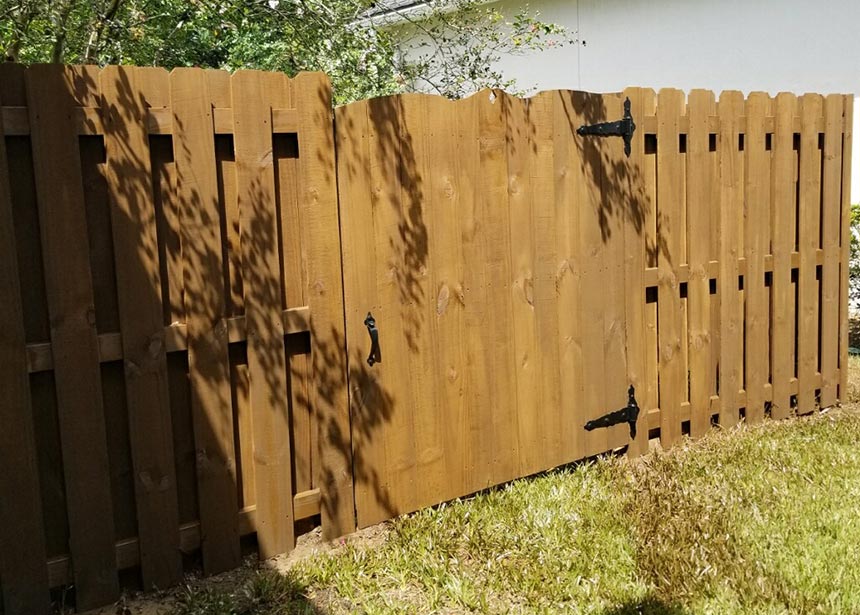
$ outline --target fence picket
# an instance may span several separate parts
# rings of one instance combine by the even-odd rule
[[[573,446],[581,429],[565,418],[561,406],[560,388],[571,383],[572,378],[561,379],[561,333],[560,319],[568,302],[562,300],[562,293],[557,294],[556,278],[559,273],[559,255],[558,236],[569,237],[568,225],[558,224],[556,204],[556,181],[569,181],[569,172],[556,179],[554,154],[554,106],[560,103],[557,92],[546,92],[538,95],[528,102],[528,137],[531,145],[527,150],[530,188],[533,255],[533,275],[532,301],[535,323],[536,346],[529,360],[534,363],[537,377],[536,396],[533,405],[535,420],[531,428],[538,430],[522,436],[520,452],[524,473],[529,474],[541,467],[551,467],[565,462],[564,447],[568,443]],[[570,133],[560,135],[566,144],[571,140]],[[512,219],[512,227],[518,223]]]
[[[346,339],[344,317],[345,312],[335,150],[335,138],[332,120],[332,88],[327,76],[321,73],[301,73],[291,82],[299,124],[301,226],[307,261],[307,299],[311,314],[311,381],[308,386],[315,427],[311,433],[314,482],[320,490],[320,510],[324,536],[331,539],[354,530],[356,526],[356,512],[350,427],[351,423],[348,392],[347,357],[344,351]]]
[[[197,463],[199,503],[204,571],[214,573],[234,568],[239,562],[238,498],[235,471],[236,467],[230,385],[228,343],[220,223],[221,216],[217,181],[212,107],[206,75],[202,69],[182,69],[171,72],[171,100],[174,128],[174,149],[182,227],[182,246],[192,412]]]
[[[102,71],[100,80],[105,130],[105,144],[119,307],[119,314],[125,365],[126,391],[134,471],[142,575],[144,587],[169,587],[181,579],[178,512],[164,334],[160,271],[148,134],[141,118],[152,101],[144,94],[148,86],[163,91],[168,83],[167,71],[111,66]]]
[[[720,163],[720,258],[718,286],[720,290],[720,344],[719,389],[720,406],[719,421],[721,426],[730,427],[736,425],[739,419],[739,407],[738,402],[742,370],[742,307],[740,301],[738,260],[740,255],[739,211],[743,204],[742,160],[739,148],[739,118],[743,115],[744,101],[742,93],[734,91],[723,91],[719,97],[718,112],[720,120],[720,131],[718,137],[718,147]]]
[[[293,548],[295,541],[292,502],[293,491],[289,412],[287,396],[287,373],[282,316],[282,291],[279,275],[280,268],[277,213],[275,209],[275,184],[272,151],[271,107],[286,107],[286,75],[242,70],[233,74],[231,81],[238,197],[242,235],[241,239],[246,321],[248,333],[248,363],[251,411],[254,435],[255,482],[257,491],[256,528],[261,557],[268,558]]]
[[[661,418],[660,423],[660,441],[665,448],[673,444],[681,437],[681,422],[680,409],[682,401],[686,398],[686,378],[682,370],[683,364],[681,354],[681,305],[678,270],[682,262],[682,237],[680,233],[682,200],[681,164],[679,151],[680,117],[684,112],[685,101],[683,93],[679,90],[661,89],[658,95],[657,114],[657,163],[659,172],[657,207],[658,283],[658,331],[660,379],[659,392]]]
[[[772,285],[773,305],[772,309],[771,354],[773,358],[771,417],[776,418],[786,418],[791,411],[790,398],[790,382],[796,373],[793,359],[794,321],[794,297],[791,279],[791,256],[794,246],[794,233],[786,231],[792,227],[795,216],[795,200],[796,190],[795,181],[796,163],[793,150],[794,136],[793,121],[796,115],[797,103],[794,94],[780,93],[775,100],[775,130],[773,140],[773,242],[772,246],[773,262]]]
[[[462,347],[463,307],[459,299],[462,293],[463,265],[457,213],[461,196],[457,176],[457,139],[455,124],[449,121],[450,115],[459,104],[440,97],[424,97],[427,130],[425,141],[428,175],[425,180],[425,187],[430,205],[427,210],[430,222],[429,250],[434,262],[429,269],[431,294],[428,298],[428,304],[436,364],[431,366],[437,398],[437,410],[442,430],[441,454],[444,474],[443,485],[445,496],[450,499],[465,489],[464,457],[466,444],[465,420],[467,415],[462,392],[464,385],[464,365]]]
[[[516,407],[519,462],[517,469],[518,475],[527,475],[545,467],[543,458],[537,463],[536,457],[543,457],[547,452],[540,444],[540,418],[544,411],[537,406],[540,402],[539,379],[540,367],[534,301],[535,273],[533,222],[532,210],[533,206],[530,160],[532,140],[529,102],[516,97],[504,96],[506,125],[506,151],[508,171],[508,197],[510,217],[511,289],[514,362],[516,372]]]
[[[0,389],[4,392],[0,409],[0,467],[7,469],[0,473],[0,498],[3,502],[0,512],[0,576],[4,613],[20,613],[47,614],[49,610],[48,578],[45,565],[46,553],[40,485],[29,381],[27,372],[26,339],[17,250],[17,243],[33,239],[15,236],[10,178],[5,140],[0,137],[0,264],[0,355]],[[0,103],[7,90],[6,75],[0,72]],[[0,116],[0,136],[3,132],[3,118]]]
[[[839,325],[839,292],[840,232],[843,113],[843,96],[833,94],[826,97],[824,109],[824,131],[822,203],[821,231],[824,260],[821,275],[820,312],[820,368],[822,380],[820,406],[824,408],[834,405],[837,401]]]
[[[842,163],[841,220],[840,238],[841,246],[839,303],[840,307],[839,338],[839,400],[843,403],[848,402],[848,352],[849,346],[848,323],[849,295],[849,267],[851,232],[850,228],[851,220],[851,157],[853,138],[853,118],[855,99],[853,95],[845,95],[844,100],[844,122],[842,146]]]
[[[70,532],[70,547],[73,564],[78,608],[86,609],[112,602],[119,594],[114,547],[115,540],[93,295],[89,261],[85,211],[77,133],[67,119],[76,103],[76,90],[97,87],[90,71],[51,65],[36,65],[27,70],[27,90],[49,312],[51,319],[51,337],[58,402]]]
[[[584,123],[581,117],[576,115],[574,93],[554,92],[545,96],[551,96],[551,122],[552,170],[554,178],[554,196],[550,221],[554,228],[555,245],[556,259],[552,276],[556,316],[558,320],[557,342],[559,361],[558,365],[559,393],[560,454],[557,463],[564,463],[586,456],[586,435],[574,412],[569,414],[569,409],[585,404],[584,359],[581,304],[582,272],[580,249],[580,217],[584,202],[582,188],[587,180],[584,165],[580,164],[580,147],[575,138],[576,122]]]
[[[715,154],[710,151],[710,117],[715,114],[715,104],[713,92],[702,90],[695,90],[690,93],[688,102],[689,130],[687,137],[687,212],[690,238],[688,252],[689,268],[688,295],[690,378],[690,411],[691,415],[690,436],[697,438],[705,434],[710,426],[710,400],[712,383],[711,354],[715,347],[711,332],[710,262],[710,243],[706,238],[711,237],[711,212],[715,205],[712,199],[714,182],[712,158]]]
[[[389,460],[382,424],[390,414],[391,397],[382,389],[382,373],[365,363],[369,351],[367,331],[363,322],[369,310],[376,317],[380,316],[376,280],[377,245],[374,239],[375,227],[370,155],[369,101],[359,102],[336,109],[338,161],[337,181],[340,194],[354,195],[341,203],[341,226],[344,230],[343,259],[346,335],[351,385],[352,432],[355,475],[355,498],[358,527],[365,527],[383,521],[391,515],[388,476],[384,472]],[[324,351],[323,356],[334,358],[337,353],[336,347]],[[339,379],[324,380],[331,386],[339,386]]]
[[[623,189],[629,190],[630,206],[623,219],[625,310],[627,349],[627,375],[629,383],[634,386],[642,414],[637,426],[636,438],[630,443],[629,450],[630,455],[641,455],[648,451],[648,430],[646,385],[647,371],[646,313],[644,272],[646,264],[647,236],[646,222],[649,210],[655,206],[649,198],[645,182],[646,166],[645,138],[643,129],[635,132],[631,145],[630,163]],[[631,114],[635,117],[642,117],[654,112],[649,107],[649,93],[641,88],[629,88],[623,93],[631,100]]]
[[[758,92],[750,94],[746,102],[745,166],[744,252],[746,268],[744,278],[745,318],[745,371],[744,388],[746,392],[746,420],[753,423],[760,422],[764,417],[765,385],[768,380],[768,299],[765,284],[764,256],[768,251],[770,204],[769,190],[770,180],[770,160],[766,150],[765,121],[770,109],[770,99],[767,94]]]
[[[513,319],[510,286],[512,280],[510,256],[511,251],[507,161],[506,154],[506,126],[504,110],[509,104],[509,95],[504,93],[484,91],[477,94],[481,173],[479,177],[480,188],[478,194],[482,248],[481,265],[484,269],[487,289],[482,337],[488,362],[489,403],[483,408],[486,425],[491,425],[490,454],[485,460],[483,488],[516,478],[519,455],[517,439],[517,387],[515,360],[512,345],[507,342],[513,338]]]
[[[820,245],[821,193],[821,155],[819,148],[818,120],[823,116],[823,100],[819,94],[806,94],[800,98],[801,133],[800,138],[798,193],[798,229],[800,261],[798,277],[798,318],[797,359],[798,385],[797,408],[801,414],[813,411],[817,402],[816,396],[818,365],[818,291],[816,252]]]

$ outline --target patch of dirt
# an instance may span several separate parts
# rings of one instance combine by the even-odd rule
[[[277,556],[262,564],[280,572],[284,572],[290,569],[300,562],[324,554],[336,554],[344,550],[348,545],[360,549],[372,549],[385,543],[390,532],[390,521],[381,524],[360,530],[356,532],[332,541],[323,540],[320,526],[310,532],[298,538],[296,548],[288,554]]]
[[[234,591],[244,583],[261,567],[269,568],[283,574],[300,562],[324,554],[335,554],[345,549],[348,545],[360,549],[372,549],[385,543],[390,532],[390,521],[355,532],[332,541],[326,541],[322,539],[321,527],[317,526],[311,531],[298,537],[296,547],[291,553],[260,562],[255,555],[245,558],[242,566],[234,570],[207,577],[187,575],[180,586],[161,592],[140,592],[124,595],[116,604],[85,612],[80,615],[169,615],[176,604],[177,599],[189,588],[196,590],[214,590],[227,593]],[[334,596],[328,596],[326,590],[314,592],[313,603],[322,602],[328,605],[336,601]]]

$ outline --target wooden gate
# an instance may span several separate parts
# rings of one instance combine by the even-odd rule
[[[359,527],[627,444],[634,454],[646,449],[650,435],[669,447],[684,435],[700,436],[713,424],[729,425],[833,405],[845,390],[849,166],[851,105],[845,96],[751,94],[691,92],[630,88],[620,95],[546,91],[527,101],[487,90],[457,103],[427,95],[405,95],[350,104],[335,112],[357,516]],[[641,411],[634,441],[625,424],[586,433],[585,422],[625,405],[627,385],[634,384]],[[637,126],[627,158],[620,138],[576,135],[580,126],[619,119],[627,97]],[[368,366],[371,340],[364,323],[369,312],[376,321],[382,361]]]
[[[576,126],[621,118],[623,96],[547,91],[528,101],[487,90],[458,103],[420,94],[358,102],[337,110],[338,159],[358,521],[359,527],[625,444],[628,437],[626,425],[587,433],[582,427],[590,419],[626,405],[628,382],[638,386],[644,374],[644,263],[649,202],[638,166],[643,153],[642,132],[636,133],[631,160],[624,157],[622,139],[577,138]],[[378,327],[382,362],[369,367],[366,361],[371,342],[363,321],[370,311]],[[642,97],[634,92],[634,113],[641,115]]]

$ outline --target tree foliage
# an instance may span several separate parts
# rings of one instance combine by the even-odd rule
[[[27,63],[49,62],[211,67],[228,69],[249,68],[280,70],[292,75],[301,70],[324,70],[334,82],[336,99],[340,102],[422,87],[456,98],[482,87],[516,87],[493,67],[502,54],[514,54],[571,42],[565,29],[542,21],[526,8],[508,18],[483,0],[431,0],[421,12],[392,10],[400,25],[392,25],[390,19],[368,18],[369,9],[385,9],[370,0],[0,0],[0,39],[8,59]],[[400,53],[405,48],[413,49],[411,54]]]
[[[860,309],[860,204],[852,204],[850,212],[850,243],[849,266],[849,310],[853,312]]]

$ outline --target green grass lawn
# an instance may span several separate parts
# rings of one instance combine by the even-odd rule
[[[173,609],[177,615],[324,613],[594,613],[603,615],[709,613],[809,613],[860,614],[860,412],[850,410],[715,433],[703,440],[633,461],[612,457],[521,480],[464,501],[422,511],[388,524],[383,540],[350,542],[330,554],[300,561],[286,575],[252,570],[236,586],[219,589],[187,589]]]

